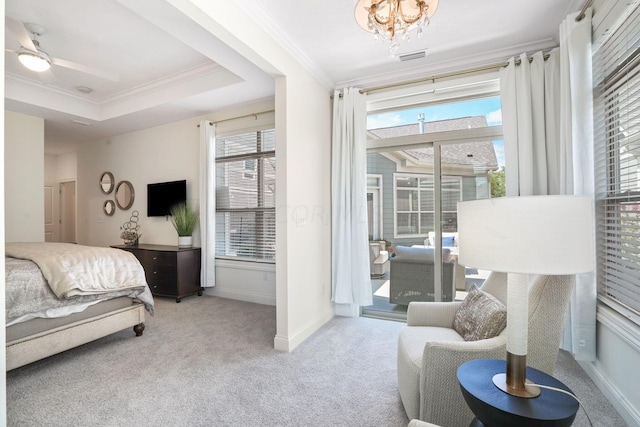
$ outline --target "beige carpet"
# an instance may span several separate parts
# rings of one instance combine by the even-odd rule
[[[408,422],[398,395],[396,375],[396,354],[397,336],[404,323],[368,318],[334,318],[290,354],[273,350],[275,331],[275,307],[204,296],[192,296],[177,304],[171,299],[156,299],[156,316],[148,319],[144,336],[136,338],[132,331],[127,330],[7,373],[8,426],[292,426],[301,427],[350,426],[405,427]],[[596,426],[624,426],[622,420],[571,358],[562,354],[557,375],[587,403]],[[574,426],[588,426],[583,415],[579,414]]]

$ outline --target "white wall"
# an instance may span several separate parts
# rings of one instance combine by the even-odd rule
[[[290,351],[323,325],[334,315],[331,301],[331,281],[330,200],[330,158],[331,124],[330,92],[324,87],[258,25],[251,25],[252,20],[233,2],[225,2],[225,14],[220,16],[217,3],[205,0],[176,0],[171,3],[264,71],[276,78],[276,179],[277,183],[276,202],[276,233],[277,245],[276,266],[277,330],[274,344],[277,349]]]
[[[71,153],[61,154],[56,157],[56,182],[75,181],[77,178],[77,155],[76,151]]]
[[[140,242],[158,244],[177,245],[177,235],[170,221],[163,217],[147,217],[146,201],[147,197],[147,184],[152,183],[185,179],[187,183],[187,202],[197,207],[199,199],[199,140],[198,119],[190,119],[113,137],[107,140],[81,144],[78,151],[77,171],[78,179],[77,189],[78,199],[78,243],[91,245],[106,246],[124,243],[120,237],[121,226],[129,220],[134,210],[138,211],[141,237]],[[131,182],[134,188],[134,202],[132,207],[127,211],[117,208],[114,216],[106,216],[102,210],[105,200],[115,200],[114,192],[108,195],[103,194],[99,185],[100,175],[106,171],[112,172],[116,184],[123,180]],[[197,234],[194,240],[196,246],[200,244]]]
[[[331,301],[331,215],[330,211],[331,109],[329,93],[307,74],[292,68],[288,76],[279,78],[276,85],[278,146],[277,169],[278,195],[277,232],[277,302],[278,328],[274,346],[278,349],[289,351],[297,346],[333,316],[333,305]]]
[[[5,242],[27,241],[38,242],[44,241],[44,194],[43,190],[44,176],[44,120],[36,117],[5,111],[4,153],[5,157],[4,167],[5,175]]]

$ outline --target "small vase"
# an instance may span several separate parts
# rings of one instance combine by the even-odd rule
[[[139,240],[139,238],[135,238],[137,239],[125,240],[124,239],[124,244],[127,246],[138,246]]]
[[[187,247],[192,247],[193,241],[193,236],[179,236],[178,239],[178,247],[186,248]]]

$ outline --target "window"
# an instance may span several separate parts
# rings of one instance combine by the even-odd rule
[[[640,324],[640,210],[640,39],[636,36],[640,30],[640,9],[637,5],[634,11],[604,40],[594,54],[595,116],[596,187],[598,255],[598,291],[599,299],[628,318]]]
[[[419,236],[426,237],[429,231],[434,231],[435,215],[435,204],[434,181],[433,175],[414,175],[394,174],[395,187],[396,227],[396,237],[406,237]],[[445,177],[442,180],[441,196],[442,204],[442,220],[443,224],[442,231],[457,231],[457,202],[462,200],[461,195],[461,177]]]
[[[247,159],[245,160],[244,161],[244,167],[245,171],[243,175],[245,179],[255,179],[256,177],[255,173],[256,171],[256,159]]]
[[[368,230],[369,240],[378,240],[382,238],[383,234],[383,214],[381,200],[382,186],[383,176],[379,174],[367,174],[367,204]]]
[[[269,129],[228,136],[216,140],[216,257],[269,262],[275,262],[275,130]]]

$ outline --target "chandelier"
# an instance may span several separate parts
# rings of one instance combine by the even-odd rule
[[[359,0],[356,6],[355,13],[356,22],[364,29],[373,33],[375,39],[381,39],[389,43],[389,53],[392,58],[396,54],[400,40],[410,40],[409,33],[416,29],[418,38],[422,37],[423,30],[429,23],[438,6],[438,0]]]

